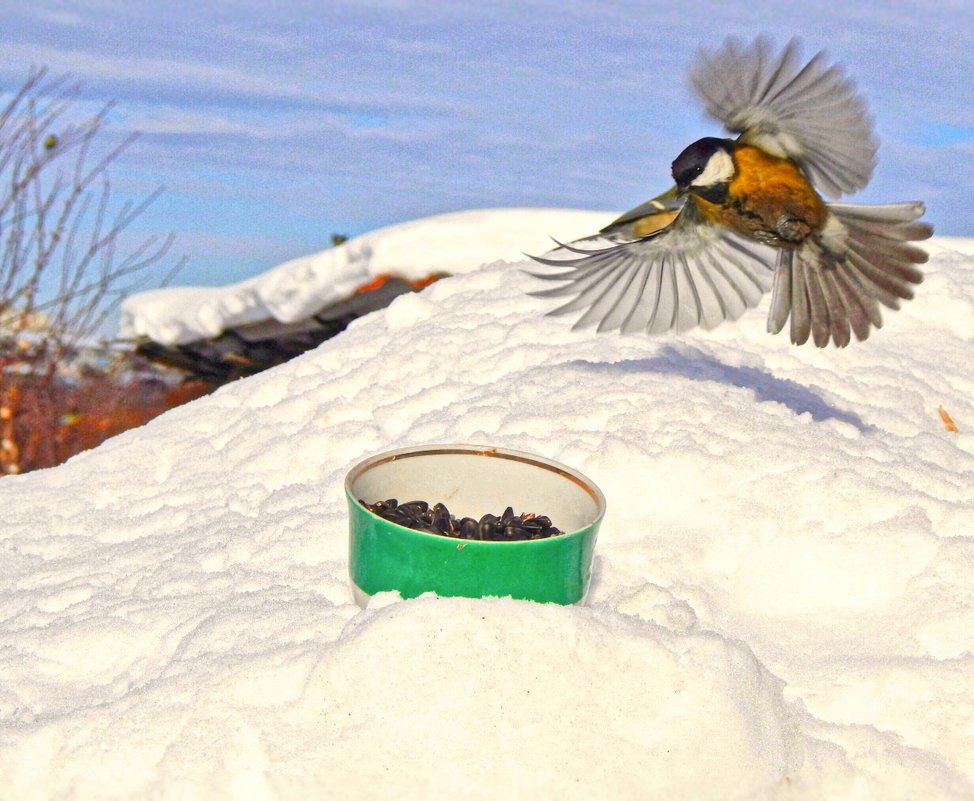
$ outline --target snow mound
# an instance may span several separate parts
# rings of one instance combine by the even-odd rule
[[[974,327],[974,258],[942,241],[916,297],[868,340],[843,350],[799,348],[766,333],[764,307],[711,331],[659,338],[574,331],[528,291],[540,285],[516,264],[497,262],[399,298],[304,356],[172,411],[54,469],[0,480],[0,798],[498,798],[890,799],[974,797]],[[576,467],[598,483],[608,500],[587,607],[559,607],[500,599],[401,599],[383,592],[363,611],[354,606],[347,578],[347,521],[341,484],[350,465],[378,450],[433,442],[473,442],[534,451]],[[960,432],[945,432],[938,408],[947,409]]]
[[[406,279],[421,279],[434,273],[462,274],[478,268],[485,262],[522,259],[524,253],[544,253],[552,248],[552,236],[564,242],[592,234],[615,218],[612,213],[558,209],[516,208],[454,212],[375,230],[322,252],[291,260],[253,278],[226,287],[172,287],[143,292],[127,298],[122,307],[119,335],[123,340],[145,337],[164,345],[177,345],[218,336],[226,329],[272,319],[285,323],[299,322],[323,308],[348,296],[358,287],[383,274],[390,273]]]

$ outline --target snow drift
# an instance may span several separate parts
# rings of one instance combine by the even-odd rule
[[[764,306],[714,331],[659,338],[574,332],[527,291],[539,285],[512,263],[496,262],[398,299],[309,354],[167,414],[53,470],[0,480],[0,798],[572,798],[645,797],[715,799],[974,798],[974,257],[941,239],[917,296],[866,341],[843,350],[799,348],[766,333]],[[343,479],[350,465],[379,449],[436,442],[479,442],[534,451],[577,467],[598,483],[608,499],[588,606],[558,607],[509,600],[376,597],[364,612],[354,606],[348,585]],[[441,220],[414,226],[415,239],[446,235]],[[960,432],[945,432],[938,408],[948,409]]]
[[[131,296],[123,303],[119,337],[127,340],[144,336],[164,345],[178,345],[220,335],[226,329],[269,320],[294,324],[353,293],[360,286],[385,273],[417,281],[435,273],[462,274],[478,269],[482,264],[499,260],[521,260],[525,252],[542,253],[552,248],[552,237],[565,242],[593,233],[613,219],[612,213],[558,209],[518,208],[453,212],[378,229],[321,252],[290,260],[248,280],[222,287],[174,287],[151,290]]]

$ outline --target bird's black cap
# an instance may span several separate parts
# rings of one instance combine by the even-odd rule
[[[719,150],[732,151],[733,140],[714,137],[705,137],[694,142],[682,151],[672,163],[671,170],[679,192],[685,192],[693,180],[702,173],[712,155]]]

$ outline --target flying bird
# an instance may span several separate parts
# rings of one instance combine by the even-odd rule
[[[770,333],[779,333],[789,319],[792,343],[847,346],[853,333],[860,342],[882,324],[881,305],[896,310],[924,277],[916,265],[926,262],[929,254],[911,243],[931,237],[933,227],[919,220],[926,208],[918,201],[878,205],[826,202],[865,188],[874,172],[878,144],[864,100],[838,65],[828,65],[822,52],[803,65],[794,39],[775,55],[767,39],[760,37],[747,46],[729,38],[716,52],[701,51],[690,71],[690,83],[711,117],[721,122],[734,138],[705,137],[691,144],[672,161],[673,188],[621,216],[598,234],[612,244],[589,248],[557,243],[569,256],[531,257],[563,271],[532,274],[560,284],[533,295],[572,298],[550,314],[581,312],[576,327],[597,323],[599,330],[655,333],[713,327],[757,305],[769,288],[772,293],[767,325]]]

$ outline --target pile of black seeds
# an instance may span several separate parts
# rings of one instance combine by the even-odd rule
[[[411,501],[401,504],[393,498],[371,504],[358,500],[366,509],[389,521],[408,528],[444,536],[467,540],[496,541],[521,541],[543,539],[562,534],[561,530],[554,526],[548,516],[531,513],[515,514],[510,506],[500,516],[485,514],[478,520],[468,517],[458,519],[452,515],[443,503],[431,505],[424,501]]]

